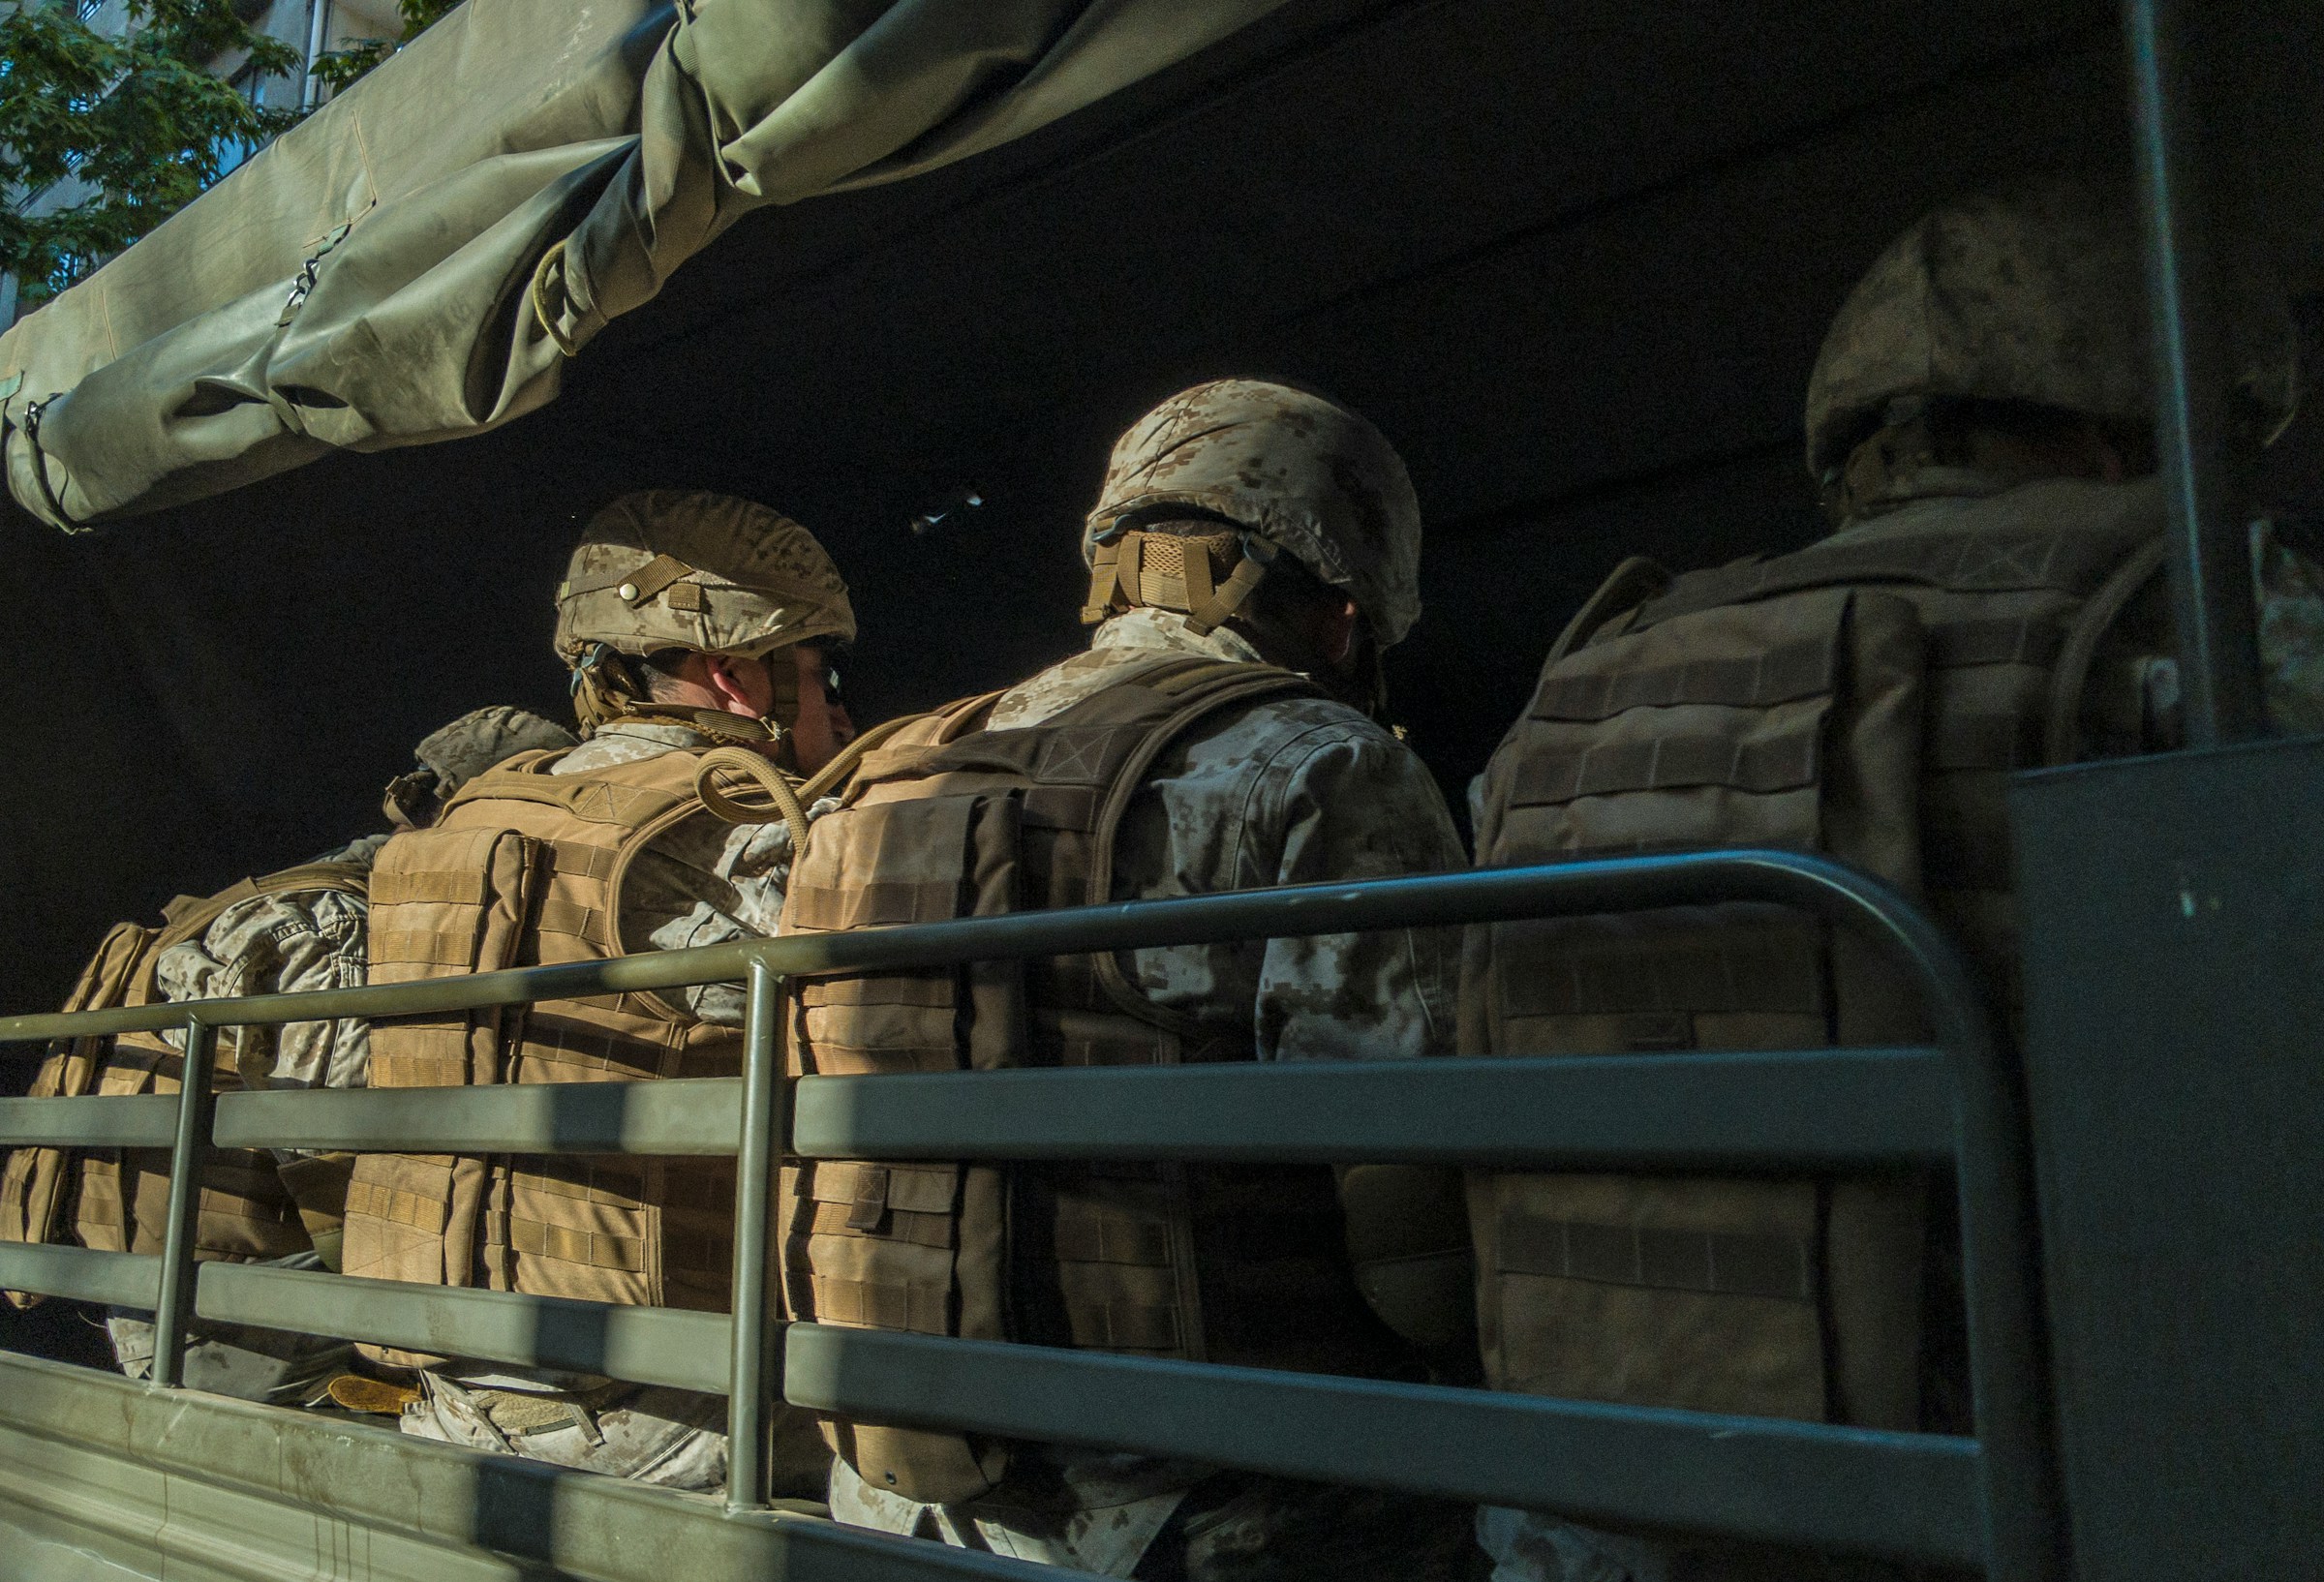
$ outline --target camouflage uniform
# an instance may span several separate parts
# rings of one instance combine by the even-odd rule
[[[831,1509],[843,1522],[1104,1574],[1226,1579],[1454,1574],[1466,1546],[1459,1513],[1379,1494],[1301,1484],[1126,1454],[1045,1446],[1021,1449],[998,1490],[959,1506],[921,1505],[869,1484],[843,1457],[834,1460]],[[1146,898],[1454,869],[1466,859],[1438,789],[1414,753],[1355,707],[1322,698],[1290,698],[1227,709],[1172,745],[1149,772],[1116,837],[1114,895]],[[1133,952],[1135,986],[1154,1002],[1251,1044],[1257,1059],[1393,1059],[1450,1052],[1458,940],[1440,931],[1406,930],[1160,949]],[[1315,506],[1333,487],[1312,454],[1273,437],[1271,467],[1248,467],[1249,438],[1206,448],[1172,436],[1264,421],[1280,388],[1230,380],[1177,397],[1123,439],[1092,527],[1092,539],[1139,502],[1212,510],[1275,536],[1327,583],[1350,591],[1384,644],[1401,637],[1415,615],[1418,518],[1395,458],[1390,509],[1353,518]],[[992,733],[1035,726],[1170,653],[1264,663],[1260,650],[1232,626],[1195,632],[1184,609],[1134,607],[1104,620],[1089,649],[1004,693],[989,716]]]
[[[568,665],[586,741],[546,767],[550,776],[587,776],[678,752],[699,755],[722,744],[741,745],[796,770],[791,733],[802,706],[789,654],[768,668],[775,700],[767,719],[655,701],[629,662],[667,650],[755,657],[802,643],[844,643],[854,636],[854,619],[838,571],[808,531],[756,502],[694,491],[644,491],[617,499],[592,521],[558,591],[557,653]],[[455,1362],[423,1370],[399,1423],[404,1433],[681,1489],[715,1490],[727,1478],[723,1399],[552,1371]],[[640,849],[628,869],[614,933],[624,954],[685,949],[775,933],[794,836],[783,820],[731,824],[698,806]],[[817,1487],[826,1455],[810,1420],[777,1413],[776,1476]],[[704,1024],[740,1028],[748,997],[739,984],[671,990],[666,998]],[[804,821],[827,805],[800,809]]]
[[[2057,475],[2037,454],[1963,457],[1942,433],[1946,404],[1985,402],[2086,417],[2125,441],[2153,422],[2142,258],[2127,191],[2052,178],[1950,203],[1920,219],[1877,260],[1835,317],[1808,385],[1807,460],[1842,543],[1930,530],[2028,527],[2028,488]],[[1882,1582],[1908,1574],[1892,1565],[1714,1540],[1672,1539],[1602,1532],[1549,1513],[1487,1507],[1479,1510],[1478,1540],[1495,1564],[1491,1582]],[[2084,691],[2082,745],[2086,758],[2151,752],[2180,745],[2179,691],[2166,588],[2158,576],[2110,626]],[[2251,530],[2266,715],[2283,733],[2324,729],[2324,576],[2263,521]],[[2287,306],[2255,270],[2237,259],[2231,347],[2240,399],[2257,441],[2273,440],[2289,421],[2298,386]],[[2149,477],[2088,487],[2155,493],[2160,483]]]
[[[367,903],[343,890],[318,889],[257,895],[229,906],[198,936],[164,951],[154,974],[162,999],[173,1002],[354,988],[365,983]],[[317,1405],[330,1380],[352,1369],[353,1351],[347,1341],[240,1325],[199,1323],[194,1325],[185,1355],[185,1382],[195,1388],[280,1405]],[[572,734],[525,712],[505,707],[476,711],[428,736],[415,750],[416,768],[389,785],[385,809],[395,823],[424,822],[434,804],[474,774],[515,751],[568,745]],[[231,1061],[244,1088],[361,1088],[368,1082],[368,1024],[358,1019],[229,1028],[220,1035],[219,1059]],[[149,1317],[114,1308],[106,1320],[118,1363],[131,1378],[150,1377],[155,1335]],[[269,1261],[269,1266],[309,1269],[337,1266],[336,1231],[314,1232],[316,1249]],[[384,833],[362,837],[313,861],[366,869],[388,836]],[[286,1178],[302,1170],[330,1176],[329,1159],[280,1148],[273,1154]],[[172,1028],[162,1036],[182,1050],[184,1031]]]

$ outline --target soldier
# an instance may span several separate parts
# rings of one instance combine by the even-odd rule
[[[300,867],[244,882],[206,899],[181,897],[166,909],[163,928],[124,923],[112,930],[75,990],[69,1010],[345,988],[363,983],[367,878],[385,833],[365,836]],[[217,1149],[206,1164],[196,1233],[196,1258],[300,1268],[338,1268],[351,1155]],[[96,1251],[161,1253],[168,1191],[168,1151],[24,1149],[11,1156],[0,1183],[0,1237],[37,1241],[55,1239],[70,1215],[78,1240]],[[345,1341],[198,1322],[186,1351],[184,1379],[193,1387],[281,1405],[314,1405],[352,1359]],[[219,1040],[217,1088],[362,1087],[367,1080],[367,1024],[352,1019],[227,1029]],[[515,751],[573,743],[571,733],[518,709],[477,710],[429,736],[415,748],[416,767],[389,784],[384,810],[400,828],[426,824],[439,802],[473,776]],[[54,1050],[34,1081],[34,1097],[177,1092],[185,1035],[173,1031],[70,1041]],[[133,1379],[150,1376],[155,1335],[148,1316],[116,1307],[106,1322],[120,1368]]]
[[[2138,244],[2126,199],[2081,183],[2054,181],[1938,208],[1882,254],[1839,312],[1809,382],[1807,456],[1837,532],[1807,550],[1672,578],[1642,560],[1626,563],[1557,640],[1527,713],[1507,735],[1481,785],[1480,862],[1502,865],[1674,846],[1772,845],[1825,851],[1921,898],[1982,966],[2004,1024],[2018,1010],[2005,780],[2013,769],[2172,745],[2177,690],[2163,581],[2165,504],[2153,467],[2150,357]],[[1914,1177],[1768,1180],[1495,1173],[1472,1179],[1482,1345],[1491,1385],[1532,1393],[1896,1428],[1969,1429],[1944,1258],[1942,1207]],[[1923,1034],[1909,993],[1858,946],[1778,910],[1729,906],[1635,917],[1472,928],[1463,966],[1462,1047],[1505,1055],[1911,1043]],[[1550,1515],[1485,1509],[1479,1530],[1502,1582],[1861,1574],[1843,1563],[1587,1529]],[[2313,570],[2261,532],[2269,703],[2279,721],[2318,723]],[[2240,401],[2255,441],[2278,432],[2293,403],[2289,326],[2279,300],[2254,292],[2242,326]]]
[[[1056,905],[1406,874],[1453,867],[1462,852],[1440,795],[1420,761],[1383,726],[1380,656],[1416,620],[1420,520],[1401,460],[1368,422],[1327,400],[1278,385],[1230,379],[1165,401],[1121,438],[1084,536],[1091,648],[1004,692],[967,699],[905,726],[856,775],[808,848],[786,904],[785,929],[827,930]],[[787,1172],[788,1300],[800,1320],[1322,1371],[1398,1371],[1408,1360],[1365,1308],[1351,1275],[1330,1173],[1311,1169],[815,1164]],[[804,981],[795,990],[793,1069],[826,1073],[1227,1060],[1379,1059],[1437,1054],[1448,1049],[1453,962],[1448,938],[1411,931],[1149,950],[1029,964]],[[1434,1506],[1149,1459],[833,1421],[832,1509],[841,1521],[1117,1576],[1436,1575],[1466,1544]]]
[[[464,786],[430,828],[391,837],[379,856],[370,934],[373,983],[692,947],[773,932],[795,834],[806,829],[791,784],[826,767],[852,737],[829,656],[855,632],[846,591],[826,554],[804,528],[759,503],[710,494],[653,490],[618,499],[590,522],[557,594],[556,653],[568,665],[585,741],[575,750],[521,756]],[[622,1303],[719,1310],[729,1303],[733,1160],[619,1157],[475,1158],[371,1154],[358,1161],[348,1207],[349,1274]],[[742,1070],[744,995],[730,986],[539,1004],[515,1017],[493,1012],[381,1024],[373,1032],[373,1084],[413,1086],[734,1077]],[[717,1489],[726,1477],[722,1400],[590,1378],[382,1351],[386,1362],[425,1367],[400,1420],[405,1432],[687,1489]],[[723,823],[696,787],[719,756],[738,746],[784,815]],[[779,1488],[819,1493],[828,1457],[807,1423],[798,1458],[777,1461]],[[707,794],[732,810],[713,777]]]

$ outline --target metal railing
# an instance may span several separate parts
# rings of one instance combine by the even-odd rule
[[[774,1371],[791,1405],[843,1415],[1112,1447],[1270,1474],[1972,1567],[2008,1582],[2047,1582],[2060,1567],[2016,1084],[1959,955],[1925,915],[1875,880],[1812,855],[1742,851],[1648,857],[1229,894],[771,940],[343,990],[0,1019],[0,1044],[181,1027],[188,1036],[178,1097],[0,1100],[0,1143],[172,1148],[167,1242],[161,1257],[0,1244],[0,1286],[155,1311],[154,1387],[177,1387],[191,1320],[251,1323],[505,1363],[562,1368],[728,1396],[731,1515],[761,1505]],[[784,1152],[803,1158],[1440,1163],[1534,1169],[1841,1170],[1901,1162],[1956,1167],[1976,1439],[1902,1433],[776,1322],[769,1312],[770,1208]],[[1737,900],[1782,903],[1861,933],[1917,988],[1934,1036],[1930,1048],[1161,1068],[1084,1068],[783,1080],[776,1033],[782,978],[1280,936],[1583,915]],[[201,1155],[207,1146],[481,1153],[737,1154],[733,1314],[672,1311],[193,1261]],[[740,1080],[340,1092],[212,1092],[216,1033],[222,1026],[422,1014],[748,980],[747,1072]],[[929,1544],[929,1575],[970,1566]]]

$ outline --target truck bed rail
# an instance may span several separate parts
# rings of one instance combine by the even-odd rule
[[[18,1100],[0,1105],[0,1143],[173,1146],[169,1232],[162,1258],[0,1245],[0,1285],[156,1310],[156,1390],[174,1390],[189,1320],[259,1323],[504,1362],[560,1367],[729,1395],[733,1467],[726,1520],[763,1520],[763,1441],[776,1390],[792,1405],[1038,1440],[1092,1444],[1269,1473],[1980,1568],[2005,1582],[2049,1582],[2060,1566],[2032,1271],[2024,1146],[2015,1082],[1959,955],[1922,912],[1873,879],[1818,857],[1771,850],[1642,857],[1138,902],[764,941],[364,989],[0,1019],[0,1043],[184,1026],[187,1082],[176,1099]],[[1951,1162],[1959,1194],[1976,1439],[1896,1433],[775,1322],[767,1289],[771,1192],[780,1152],[805,1157],[1423,1162],[1553,1169],[1818,1170]],[[1288,935],[1520,920],[1744,900],[1791,906],[1866,936],[1918,989],[1934,1036],[1929,1048],[1324,1065],[1056,1070],[781,1080],[776,1035],[780,978]],[[522,1152],[738,1154],[734,1316],[639,1308],[193,1262],[192,1219],[201,1151],[212,1145]],[[215,1032],[229,1025],[432,1012],[739,980],[749,983],[746,1075],[741,1080],[443,1090],[212,1093]],[[1019,1575],[1009,1562],[910,1545],[912,1575]]]

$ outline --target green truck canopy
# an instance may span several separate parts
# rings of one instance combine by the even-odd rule
[[[13,498],[58,529],[215,495],[339,449],[380,449],[476,435],[557,397],[565,364],[611,320],[656,296],[670,274],[753,207],[899,180],[1010,141],[1188,56],[1275,8],[1277,0],[710,0],[674,8],[642,0],[472,0],[135,246],[0,336],[0,441]]]

